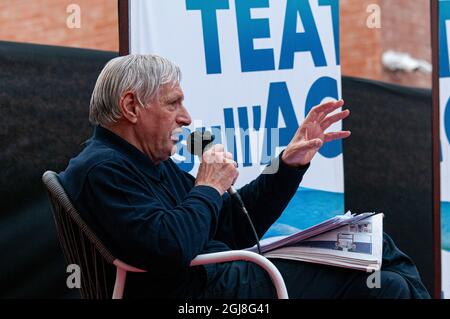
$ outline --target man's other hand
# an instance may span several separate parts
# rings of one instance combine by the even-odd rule
[[[202,160],[198,172],[195,184],[196,186],[201,185],[211,186],[217,190],[221,195],[229,189],[234,183],[238,176],[237,164],[233,159],[232,154],[224,151],[224,146],[220,144],[216,144],[207,151],[203,153]]]

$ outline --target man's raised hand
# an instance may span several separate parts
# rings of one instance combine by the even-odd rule
[[[342,100],[337,101],[327,102],[317,106],[313,107],[304,121],[297,131],[285,150],[282,156],[283,162],[291,166],[296,166],[296,167],[308,164],[313,158],[322,145],[330,141],[349,137],[352,133],[349,131],[342,131],[326,133],[325,132],[331,125],[344,119],[349,116],[350,112],[349,110],[345,110],[332,115],[330,114],[344,105],[344,101]]]

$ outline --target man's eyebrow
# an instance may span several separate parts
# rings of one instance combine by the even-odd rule
[[[174,93],[172,94],[166,95],[164,98],[164,99],[166,102],[172,100],[184,100],[184,94],[180,93]]]

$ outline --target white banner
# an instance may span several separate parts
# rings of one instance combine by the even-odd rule
[[[450,54],[450,0],[440,0],[439,4],[440,18],[440,49],[439,51],[440,57],[440,120],[441,126],[440,130],[441,144],[441,208],[442,270],[442,288],[445,298],[450,299]]]
[[[193,130],[205,128],[214,132],[217,141],[225,145],[234,155],[239,165],[240,174],[236,187],[242,186],[256,177],[268,161],[264,155],[270,140],[275,142],[271,155],[275,156],[285,147],[311,108],[325,100],[341,98],[341,87],[339,47],[339,7],[337,0],[130,0],[130,53],[154,53],[168,58],[179,65],[183,73],[182,85],[185,95],[185,104],[194,121],[184,135]],[[343,212],[343,170],[342,145],[340,141],[325,144],[315,158],[303,181],[302,186],[278,222],[267,235],[287,234]],[[183,169],[195,175],[198,166],[186,152],[184,139],[178,145],[178,153],[173,157]],[[341,124],[335,124],[330,130],[341,130]],[[276,133],[267,137],[275,128]]]

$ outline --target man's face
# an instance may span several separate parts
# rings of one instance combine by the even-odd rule
[[[156,163],[166,160],[175,152],[175,146],[178,141],[177,135],[181,132],[181,127],[191,124],[191,118],[183,103],[184,97],[183,91],[179,85],[172,85],[168,84],[161,87],[159,91],[159,95],[144,107],[139,109],[139,118],[136,127],[137,135],[140,140],[140,145],[142,145],[146,154]]]

